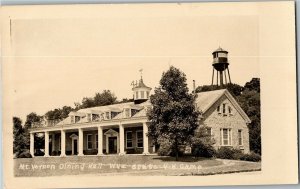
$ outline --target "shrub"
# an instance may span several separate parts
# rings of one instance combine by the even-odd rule
[[[201,142],[197,144],[193,144],[192,149],[192,155],[196,157],[204,157],[208,158],[215,157],[216,155],[216,151],[212,145],[206,144]]]
[[[261,161],[261,157],[260,155],[253,152],[249,153],[251,154],[243,154],[240,158],[240,160],[249,161],[257,162]]]
[[[219,149],[216,154],[216,157],[223,159],[232,159],[236,160],[240,159],[240,158],[243,154],[239,149],[235,149],[231,147],[223,147],[219,148]]]
[[[171,155],[172,151],[172,147],[170,142],[168,142],[170,141],[166,139],[164,140],[160,140],[159,143],[158,155],[163,156],[167,156]]]
[[[32,158],[32,157],[29,150],[26,150],[22,151],[19,155],[18,153],[17,158]]]

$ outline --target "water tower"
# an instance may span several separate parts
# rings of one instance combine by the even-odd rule
[[[216,76],[216,82],[217,86],[224,86],[224,80],[226,85],[227,83],[227,81],[226,70],[228,74],[229,83],[231,83],[229,68],[228,55],[228,51],[225,50],[220,47],[212,53],[213,57],[213,62],[212,67],[213,65],[212,82],[212,86],[214,83],[214,71],[216,70],[217,75]]]

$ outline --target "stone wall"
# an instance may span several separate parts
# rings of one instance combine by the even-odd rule
[[[200,124],[212,128],[212,134],[215,140],[215,145],[214,145],[216,149],[220,148],[222,146],[221,141],[221,129],[223,128],[227,128],[231,129],[232,135],[232,147],[240,149],[245,153],[249,153],[249,131],[247,125],[245,121],[240,114],[235,108],[225,95],[219,99],[204,115],[204,120],[202,120]],[[242,130],[242,134],[243,144],[242,146],[239,145],[238,140],[238,130]],[[227,113],[223,114],[223,106],[224,102],[226,105],[226,112]],[[228,109],[227,106],[231,106],[231,114],[228,113]],[[217,108],[220,104],[220,112],[217,111]]]

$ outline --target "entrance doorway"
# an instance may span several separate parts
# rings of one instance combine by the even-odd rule
[[[113,153],[113,154],[117,153],[117,137],[109,137],[108,143],[109,141],[109,153]]]
[[[76,134],[72,134],[70,137],[72,140],[72,155],[77,155],[78,153],[78,136]]]

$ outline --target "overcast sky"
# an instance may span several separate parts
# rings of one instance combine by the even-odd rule
[[[119,99],[133,97],[130,84],[133,80],[138,80],[140,76],[139,70],[143,68],[143,76],[145,84],[153,88],[157,87],[162,74],[171,64],[186,73],[189,88],[192,89],[192,79],[196,80],[196,85],[206,85],[211,84],[212,70],[212,52],[220,46],[229,52],[230,72],[232,82],[243,85],[254,77],[259,77],[258,18],[252,15],[244,16],[198,16],[196,10],[191,9],[188,13],[177,11],[176,14],[164,15],[147,12],[139,15],[132,14],[124,16],[122,14],[97,18],[49,19],[43,19],[13,20],[12,25],[12,46],[15,56],[13,89],[16,109],[14,113],[25,121],[25,116],[31,112],[35,112],[42,115],[49,110],[67,105],[74,106],[74,102],[81,102],[83,97],[91,97],[97,92],[107,89],[111,90]]]

